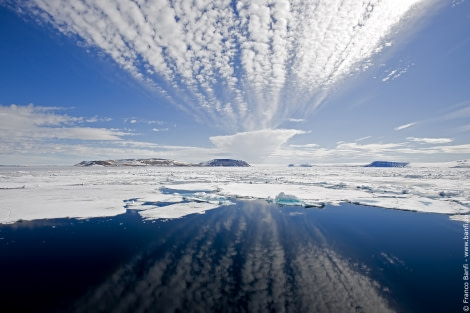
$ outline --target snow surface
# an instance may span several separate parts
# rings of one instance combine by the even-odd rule
[[[252,199],[263,199],[283,205],[298,205],[318,207],[328,204],[336,205],[345,202],[386,208],[453,215],[452,219],[465,221],[470,213],[470,168],[416,166],[404,168],[373,168],[338,166],[299,168],[287,167],[268,167],[256,166],[244,168],[182,168],[142,167],[110,168],[92,167],[88,168],[74,167],[0,167],[0,223],[13,223],[20,220],[30,220],[52,218],[86,218],[112,216],[124,213],[128,209],[136,210],[146,219],[177,218],[190,214],[199,213],[225,205],[230,205],[233,198]]]

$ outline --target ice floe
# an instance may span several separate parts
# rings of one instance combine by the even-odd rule
[[[152,208],[147,210],[139,211],[139,214],[145,219],[151,220],[156,219],[168,219],[179,218],[191,214],[199,213],[201,214],[208,210],[214,209],[219,207],[221,205],[212,203],[204,202],[190,202],[188,203],[178,203],[165,206]]]
[[[84,218],[119,215],[129,209],[136,210],[145,218],[177,218],[188,214],[199,213],[224,205],[229,205],[236,199],[263,199],[283,205],[298,205],[306,207],[321,207],[327,204],[352,203],[386,208],[453,215],[456,220],[464,221],[470,212],[470,168],[415,166],[403,168],[371,168],[344,166],[280,167],[254,166],[245,168],[132,168],[121,168],[33,167],[0,167],[0,223],[12,223],[18,221],[51,218]]]

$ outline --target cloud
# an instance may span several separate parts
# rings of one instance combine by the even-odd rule
[[[108,122],[112,121],[112,118],[108,117],[102,118],[98,118],[98,116],[92,116],[94,117],[87,118],[85,121],[88,123],[104,122]]]
[[[95,128],[84,125],[102,120],[98,117],[87,118],[70,116],[64,113],[65,108],[47,107],[39,107],[31,104],[27,106],[0,106],[0,145],[2,149],[2,155],[1,162],[7,164],[28,164],[32,161],[37,163],[26,155],[35,156],[47,155],[51,158],[45,163],[58,162],[77,162],[84,159],[109,158],[159,157],[191,162],[200,162],[221,155],[256,161],[268,156],[278,149],[294,135],[306,133],[303,131],[290,129],[266,130],[239,133],[229,136],[217,136],[209,138],[215,146],[208,148],[202,148],[187,146],[159,145],[153,142],[144,142],[127,139],[136,133],[113,128]],[[152,128],[155,132],[168,131],[168,128]],[[157,126],[165,122],[156,122]],[[62,161],[59,156],[63,157]]]
[[[448,120],[466,118],[470,117],[470,100],[466,100],[455,105],[452,107],[458,108],[452,112],[445,114],[443,118]]]
[[[362,145],[355,142],[351,143],[339,143],[335,149],[336,153],[341,153],[348,154],[357,153],[360,155],[365,153],[365,154],[373,156],[376,155],[380,155],[386,152],[392,152],[404,145],[400,143],[374,143]]]
[[[325,162],[329,163],[342,162],[369,162],[376,159],[414,161],[422,161],[427,159],[444,160],[465,158],[470,152],[470,144],[448,145],[455,140],[451,138],[429,138],[407,137],[405,142],[393,143],[376,143],[360,144],[370,136],[357,139],[353,142],[338,141],[332,149],[316,143],[296,144],[287,144],[293,136],[308,133],[298,129],[268,129],[246,132],[240,132],[233,135],[209,137],[214,146],[205,148],[190,146],[161,145],[157,143],[140,141],[131,138],[136,138],[136,133],[113,128],[91,128],[88,124],[106,120],[99,117],[76,117],[66,114],[67,108],[9,105],[11,106],[0,106],[0,145],[1,149],[0,164],[74,164],[84,160],[97,159],[142,158],[158,157],[196,163],[218,157],[242,158],[250,163],[300,163]],[[167,129],[164,122],[151,124],[163,125],[153,131],[162,131]]]
[[[291,148],[295,148],[310,149],[319,147],[319,145],[317,144],[312,144],[296,145],[292,144],[288,146]]]
[[[276,127],[291,115],[313,111],[323,100],[331,87],[352,74],[368,67],[373,57],[389,44],[391,36],[398,25],[414,14],[423,14],[424,10],[411,10],[425,0],[396,1],[392,0],[376,2],[348,0],[333,4],[329,1],[315,0],[257,2],[239,1],[234,4],[228,0],[200,1],[159,1],[153,2],[122,0],[110,1],[64,1],[33,0],[20,2],[24,10],[39,19],[47,21],[61,32],[81,41],[82,45],[95,47],[108,56],[137,79],[155,87],[176,104],[196,117],[236,131],[249,131]],[[389,79],[402,74],[398,69]]]
[[[288,119],[289,122],[300,123],[305,121],[305,119],[291,118]]]
[[[33,164],[57,162],[61,164],[71,161],[66,158],[62,159],[54,157],[60,155],[89,157],[95,155],[102,155],[104,151],[116,153],[115,149],[110,147],[118,145],[125,141],[124,138],[134,134],[113,128],[97,128],[84,126],[88,123],[107,120],[96,117],[89,118],[69,116],[63,112],[67,109],[54,107],[39,107],[31,104],[26,106],[15,105],[5,106],[0,105],[0,146],[2,151],[0,161],[5,164]],[[42,158],[47,155],[48,160]]]
[[[386,76],[382,79],[382,82],[386,82],[390,80],[394,80],[398,78],[407,72],[414,64],[412,63],[408,64],[403,66],[401,66],[396,69],[388,71]]]
[[[453,142],[454,140],[450,138],[422,138],[410,137],[405,138],[410,141],[428,144],[443,144]]]
[[[455,7],[463,3],[465,0],[453,0],[452,3],[452,7]]]
[[[277,150],[292,137],[299,134],[304,134],[307,132],[293,129],[265,129],[261,130],[248,132],[243,132],[232,135],[224,136],[218,136],[210,137],[210,141],[214,144],[216,148],[226,155],[233,157],[238,157],[252,162],[261,160],[268,157]]]
[[[366,137],[362,137],[355,140],[357,142],[362,141],[373,137],[371,136],[364,136]]]
[[[470,154],[470,144],[461,144],[463,145],[444,146],[440,146],[433,148],[435,149],[437,153],[457,154],[467,155]]]
[[[338,142],[335,147],[329,148],[316,144],[292,145],[285,146],[273,153],[268,161],[272,163],[356,163],[364,163],[379,159],[414,162],[427,162],[446,161],[464,158],[470,153],[470,144],[448,145],[455,140],[448,138],[424,138],[408,137],[406,142],[400,142],[360,144],[359,142],[346,142],[342,141]]]
[[[8,106],[0,106],[0,140],[8,142],[12,142],[24,140],[66,139],[87,140],[98,140],[111,141],[121,140],[122,136],[131,135],[116,129],[96,128],[77,126],[90,120],[81,117],[74,117],[64,114],[59,114],[55,113],[64,109],[62,108],[48,107],[38,107],[31,104],[27,106],[12,105]],[[95,122],[97,118],[91,118],[91,122]]]
[[[411,122],[413,123],[410,123],[398,126],[394,128],[394,130],[399,131],[410,127],[416,124],[416,122]]]

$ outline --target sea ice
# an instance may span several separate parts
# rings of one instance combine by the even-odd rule
[[[170,205],[160,207],[156,207],[147,210],[139,211],[139,213],[143,218],[148,220],[161,219],[170,219],[179,218],[191,214],[199,213],[201,214],[208,210],[214,209],[219,207],[221,205],[212,203],[204,202],[190,202],[186,203],[178,203]]]
[[[455,215],[454,219],[465,220],[470,212],[470,168],[411,166],[404,168],[370,168],[346,166],[278,167],[258,167],[240,168],[206,168],[144,167],[109,168],[95,167],[88,168],[74,167],[0,167],[0,223],[12,223],[19,220],[29,220],[49,218],[83,218],[115,215],[124,213],[126,209],[136,209],[147,217],[172,218],[203,211],[230,203],[230,198],[263,199],[285,205],[320,206],[345,202],[386,208]]]

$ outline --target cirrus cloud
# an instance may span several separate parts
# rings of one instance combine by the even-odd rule
[[[277,127],[290,116],[309,112],[320,104],[331,87],[353,73],[368,68],[373,57],[389,44],[389,39],[398,25],[411,15],[421,13],[426,10],[412,10],[416,5],[430,2],[423,0],[395,1],[362,1],[348,0],[340,2],[300,0],[250,1],[208,0],[157,1],[131,0],[102,1],[90,0],[73,1],[55,0],[25,0],[18,3],[26,12],[48,22],[61,32],[79,40],[83,44],[98,48],[137,79],[154,86],[183,109],[192,113],[200,120],[208,120],[233,131],[249,131]]]
[[[416,122],[411,122],[413,123],[410,123],[398,126],[394,128],[394,130],[399,131],[410,127],[416,124]]]
[[[450,138],[424,138],[410,137],[405,138],[410,141],[421,143],[430,144],[443,144],[453,142],[454,140]]]

